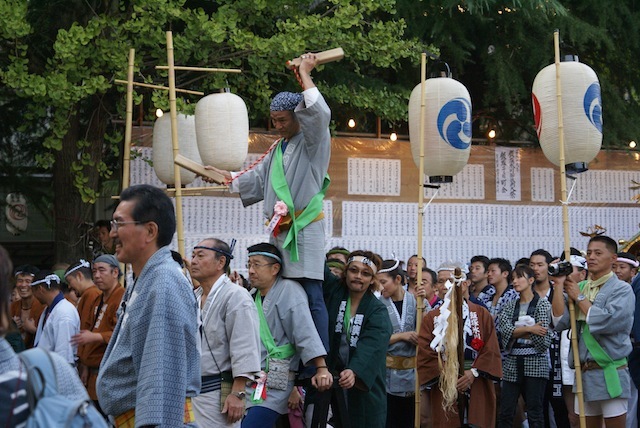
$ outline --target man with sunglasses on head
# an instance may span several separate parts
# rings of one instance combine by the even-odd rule
[[[198,335],[197,305],[191,284],[177,267],[168,249],[177,226],[172,201],[161,189],[146,184],[127,188],[120,194],[120,201],[113,215],[111,234],[116,243],[116,255],[119,262],[131,264],[135,280],[126,290],[118,315],[118,320],[102,361],[96,384],[97,395],[103,411],[113,418],[116,426],[165,426],[169,427],[195,426],[191,398],[200,391],[200,347]]]

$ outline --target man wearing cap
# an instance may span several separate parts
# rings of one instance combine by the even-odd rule
[[[232,258],[232,249],[223,241],[213,238],[202,240],[194,247],[190,266],[191,276],[199,282],[202,291],[201,306],[201,362],[202,384],[200,394],[193,399],[194,415],[198,424],[203,427],[239,427],[245,408],[245,386],[247,381],[253,380],[261,369],[259,325],[256,307],[248,291],[232,282],[225,273]]]
[[[311,380],[312,385],[320,391],[326,390],[332,385],[333,379],[327,368],[325,358],[327,353],[313,325],[306,295],[296,282],[280,277],[283,264],[282,255],[276,247],[267,243],[261,243],[248,248],[248,261],[247,266],[251,284],[256,289],[255,300],[259,321],[261,348],[261,367],[267,373],[246,389],[249,410],[242,422],[242,428],[272,428],[279,415],[288,413],[288,399],[294,387],[294,374],[298,369],[300,361],[307,365],[313,365],[316,369],[316,373]]]
[[[270,104],[271,120],[281,138],[275,143],[262,162],[254,168],[238,173],[216,170],[227,178],[232,192],[239,192],[244,207],[264,200],[264,214],[270,220],[271,242],[283,253],[284,261],[282,276],[300,282],[307,294],[313,319],[324,345],[328,347],[328,317],[322,294],[322,283],[324,276],[324,247],[325,239],[322,202],[329,183],[328,170],[331,148],[329,125],[331,114],[329,107],[311,79],[310,73],[317,64],[317,57],[311,53],[303,55],[298,72],[305,90],[302,94],[283,92],[276,95]]]
[[[117,310],[124,294],[124,289],[118,280],[121,275],[118,261],[114,255],[104,254],[95,259],[92,266],[93,281],[98,291],[97,295],[93,297],[92,301],[86,300],[86,293],[83,293],[81,302],[85,302],[89,316],[85,318],[81,317],[81,323],[80,332],[72,337],[72,343],[78,345],[79,372],[81,380],[86,387],[90,397],[96,405],[97,409],[100,409],[96,392],[96,383],[99,367],[111,337],[117,321]]]
[[[21,299],[13,302],[10,309],[11,315],[22,336],[26,349],[32,348],[37,328],[37,322],[46,305],[41,304],[33,295],[31,285],[35,276],[40,271],[37,267],[30,265],[24,265],[16,267],[14,275],[17,289]]]
[[[42,348],[60,355],[71,365],[75,365],[77,347],[71,343],[71,337],[79,331],[80,320],[77,310],[70,302],[65,299],[61,289],[60,278],[50,271],[39,271],[31,285],[35,297],[46,307],[39,320],[34,342],[34,346]]]
[[[159,188],[144,184],[129,187],[121,192],[120,201],[113,214],[111,234],[116,243],[116,257],[120,262],[131,264],[135,280],[126,290],[118,314],[118,319],[101,364],[96,383],[96,390],[102,410],[114,419],[116,426],[156,426],[169,427],[192,426],[194,420],[191,400],[200,390],[200,359],[198,331],[198,310],[193,288],[172,257],[169,247],[176,229],[175,211],[171,199]]]
[[[606,427],[624,427],[630,393],[630,379],[627,358],[632,349],[630,334],[632,328],[635,300],[630,286],[617,278],[612,271],[612,267],[617,257],[617,243],[609,237],[600,235],[590,239],[587,249],[587,264],[589,271],[589,279],[578,285],[571,276],[567,277],[559,276],[554,278],[554,288],[562,287],[569,298],[568,304],[575,304],[576,310],[578,343],[584,395],[584,405],[588,427],[602,426],[603,418]],[[560,293],[554,293],[552,307],[556,330],[560,331],[569,328],[569,311]],[[573,363],[572,350],[568,362]]]

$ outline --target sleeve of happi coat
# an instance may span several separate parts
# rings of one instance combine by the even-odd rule
[[[145,343],[132,344],[133,347],[143,346],[137,378],[135,418],[137,426],[156,425],[171,427],[178,427],[183,425],[188,375],[187,365],[194,363],[199,365],[199,361],[189,361],[189,355],[185,350],[192,344],[187,343],[187,338],[191,338],[190,329],[197,329],[195,309],[190,307],[191,300],[171,289],[183,285],[170,276],[154,281],[154,287],[148,294],[144,311],[140,316],[148,318],[136,324],[148,327],[147,331],[132,331],[132,336]]]
[[[439,377],[438,357],[436,352],[430,346],[431,342],[434,338],[433,332],[434,326],[434,317],[440,313],[438,308],[427,313],[421,324],[418,340],[417,365],[418,378],[421,385],[430,383]]]
[[[630,333],[635,307],[635,297],[629,284],[620,281],[616,281],[613,286],[609,285],[610,295],[605,299],[604,304],[598,304],[599,294],[590,309],[587,319],[587,323],[592,334],[615,334],[621,332]]]
[[[478,315],[481,331],[481,336],[484,342],[484,346],[480,350],[477,357],[472,366],[483,372],[493,378],[497,380],[501,379],[503,374],[502,369],[502,363],[499,345],[495,328],[495,324],[492,317],[486,309],[477,306],[474,309]]]
[[[239,192],[244,207],[246,207],[263,200],[264,198],[264,188],[266,179],[266,175],[270,169],[269,167],[271,162],[272,153],[269,153],[265,158],[252,169],[247,171],[241,175],[237,177],[239,185]],[[277,148],[272,149],[276,150]]]
[[[392,329],[387,310],[379,301],[372,312],[366,314],[356,348],[352,355],[346,368],[353,370],[360,384],[370,389],[378,373],[378,369],[380,362],[379,358],[386,358],[386,353]]]
[[[242,289],[242,296],[239,292],[234,301],[227,302],[234,307],[228,312],[225,321],[226,333],[228,338],[232,370],[233,376],[253,374],[259,372],[261,368],[261,346],[259,332],[259,325],[257,309],[253,301],[247,292]],[[227,284],[226,286],[237,286],[234,284]]]
[[[513,332],[516,328],[513,322],[513,312],[515,309],[515,304],[518,300],[507,302],[498,316],[498,320],[500,329],[502,345],[504,349],[508,349],[510,343],[512,339]]]
[[[543,336],[532,334],[531,338],[534,347],[538,353],[544,353],[549,349],[552,339],[551,330],[549,327],[551,320],[551,306],[548,300],[541,300],[538,303],[534,314],[536,323],[540,323],[543,327],[547,328],[547,333]]]

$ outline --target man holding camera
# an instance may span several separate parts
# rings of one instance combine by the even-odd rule
[[[560,337],[558,332],[562,331],[555,328],[555,322],[550,323],[550,329],[552,329],[552,341],[549,351],[550,364],[551,366],[549,379],[545,393],[543,410],[545,419],[545,425],[550,427],[549,403],[553,409],[553,417],[557,426],[569,426],[568,411],[562,393],[562,372],[560,356]],[[534,291],[538,294],[541,299],[546,299],[552,303],[555,293],[551,283],[555,281],[555,277],[551,280],[550,274],[554,269],[550,269],[550,264],[554,257],[547,251],[543,249],[539,249],[532,252],[530,256],[530,266],[533,270],[535,275]]]
[[[630,392],[630,377],[627,365],[627,357],[632,349],[630,339],[635,303],[630,285],[618,279],[611,269],[617,258],[617,245],[614,239],[601,235],[590,239],[587,251],[587,261],[590,278],[579,285],[571,277],[561,276],[555,277],[554,286],[559,290],[563,288],[568,297],[568,304],[575,304],[579,345],[579,357],[581,365],[587,427],[601,427],[603,420],[607,428],[620,428],[625,427],[628,399]],[[554,322],[557,332],[569,328],[570,321],[568,308],[561,293],[555,293],[552,304]],[[573,362],[572,351],[568,361]]]

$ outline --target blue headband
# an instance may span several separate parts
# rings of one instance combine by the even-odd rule
[[[221,249],[213,247],[201,246],[195,246],[194,249],[203,249],[210,250],[216,252],[225,256],[230,260],[234,258],[232,254],[236,243],[236,239],[232,239],[230,246],[230,250],[231,251],[227,252]]]
[[[257,251],[259,252],[252,252],[248,253],[248,257],[259,255],[272,258],[276,260],[278,263],[282,264],[282,261],[280,257],[279,257],[275,254],[267,252]]]
[[[273,99],[270,105],[270,111],[293,111],[301,103],[304,98],[302,94],[289,92],[279,92]]]

